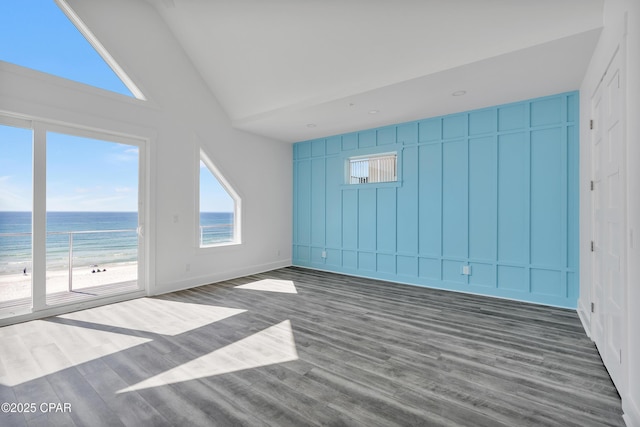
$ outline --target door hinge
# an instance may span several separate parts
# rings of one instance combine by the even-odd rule
[[[595,306],[594,302],[591,302],[591,313],[594,313],[595,311]]]
[[[619,362],[621,365],[622,361],[622,351],[623,350],[619,349]]]
[[[592,118],[590,121],[590,129],[593,130],[594,126],[594,121]]]
[[[590,190],[593,191],[594,189],[594,181],[592,181],[594,180],[590,181]]]
[[[591,241],[590,246],[591,252],[594,252],[594,241]]]

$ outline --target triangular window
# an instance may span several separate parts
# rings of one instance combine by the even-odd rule
[[[140,99],[144,99],[143,95],[70,7],[62,0],[7,0],[0,2],[0,60],[12,63],[85,84]]]
[[[199,202],[199,224],[198,235],[200,247],[216,246],[221,244],[240,243],[240,199],[236,192],[229,185],[205,154],[201,150],[200,159]]]

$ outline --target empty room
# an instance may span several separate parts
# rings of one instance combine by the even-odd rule
[[[210,0],[7,0],[0,10],[0,426],[615,426],[640,427],[640,312],[633,307],[640,302],[640,175],[640,3],[636,0],[480,0],[422,1]]]

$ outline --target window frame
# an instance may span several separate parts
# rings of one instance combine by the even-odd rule
[[[145,229],[149,221],[150,202],[148,188],[149,183],[148,166],[150,140],[144,137],[72,123],[36,118],[31,116],[0,111],[0,124],[25,129],[32,130],[32,174],[31,191],[32,239],[31,308],[14,310],[12,308],[0,310],[0,318],[14,319],[21,318],[25,319],[45,317],[51,313],[67,312],[82,305],[102,305],[111,298],[119,298],[125,295],[133,296],[137,295],[142,296],[150,292],[151,288],[148,280],[150,269],[149,263],[152,258],[149,254],[151,249],[150,239],[146,237]],[[86,138],[138,147],[137,167],[138,171],[138,200],[137,204],[138,222],[137,226],[138,244],[137,273],[137,290],[96,297],[78,302],[68,302],[52,305],[47,305],[47,254],[46,250],[47,240],[47,142],[49,133],[56,133],[75,137]]]
[[[402,149],[399,148],[394,150],[381,150],[382,147],[376,147],[372,149],[361,149],[343,153],[344,174],[342,184],[343,189],[366,187],[398,187],[402,186]],[[396,176],[394,181],[367,182],[365,183],[351,183],[351,160],[366,159],[381,157],[390,156],[394,154],[396,161]]]
[[[200,249],[204,249],[238,245],[242,244],[242,228],[241,224],[242,210],[242,198],[229,182],[207,154],[201,147],[198,152],[196,167],[196,219],[195,236],[196,248]],[[234,202],[233,219],[233,237],[231,241],[203,245],[201,239],[201,225],[200,220],[201,208],[200,191],[201,171],[200,162],[204,163],[205,166],[231,198]]]
[[[124,85],[130,92],[132,96],[122,95],[131,98],[141,101],[147,101],[147,98],[139,87],[128,74],[120,65],[103,45],[79,16],[68,3],[67,0],[54,0],[54,2],[63,13],[76,28],[78,31],[88,42],[111,69]],[[91,85],[90,86],[113,93],[117,93],[110,90]]]

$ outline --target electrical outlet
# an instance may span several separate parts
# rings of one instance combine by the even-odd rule
[[[323,258],[327,258],[327,253],[326,251],[322,251],[321,256]]]
[[[185,271],[188,272],[189,272],[191,268],[189,263],[187,263],[185,267]]]
[[[462,268],[462,273],[460,274],[467,275],[471,275],[471,266],[469,265],[463,265]]]

